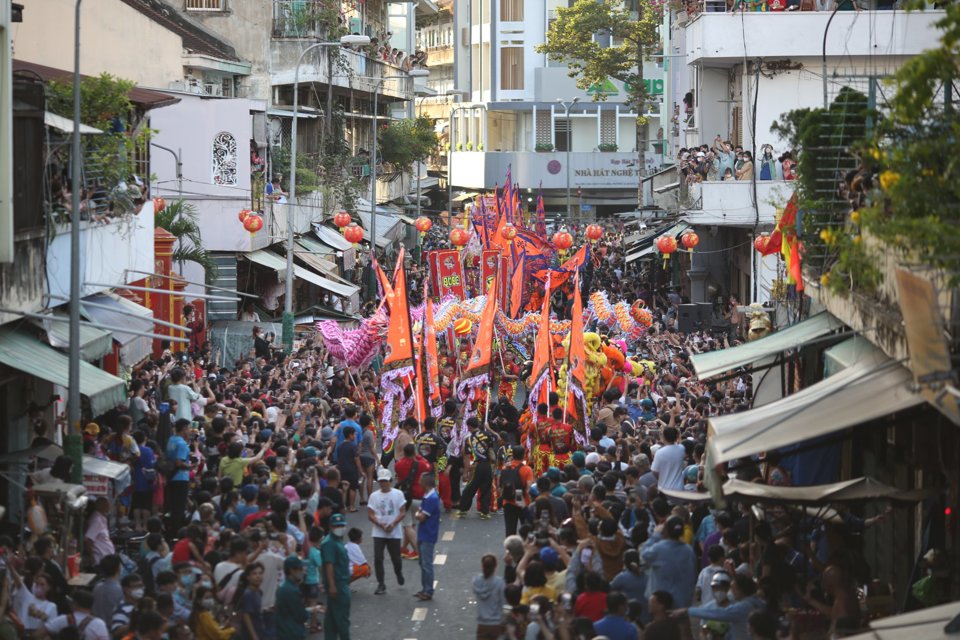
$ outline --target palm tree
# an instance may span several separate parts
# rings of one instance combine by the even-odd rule
[[[181,199],[168,203],[163,211],[155,213],[155,227],[162,228],[178,239],[171,259],[182,269],[185,262],[195,262],[204,268],[208,279],[215,278],[217,273],[217,267],[210,253],[203,247],[201,235],[197,220],[197,213],[194,205]],[[189,240],[189,245],[185,246],[184,240]]]

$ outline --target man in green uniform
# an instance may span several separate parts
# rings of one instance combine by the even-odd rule
[[[351,577],[347,552],[343,542],[346,531],[346,520],[343,514],[336,513],[330,516],[330,534],[325,537],[321,545],[321,552],[323,559],[323,581],[328,597],[324,623],[326,640],[349,640],[351,595],[349,586]]]
[[[301,640],[306,638],[306,623],[310,617],[303,599],[300,587],[304,577],[305,565],[301,559],[295,556],[289,556],[284,561],[283,565],[285,580],[277,590],[275,604],[277,637],[286,640]]]

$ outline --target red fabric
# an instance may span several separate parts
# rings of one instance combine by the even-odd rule
[[[172,553],[172,565],[175,565],[179,563],[189,562],[191,558],[189,547],[191,540],[188,538],[183,538],[174,545]]]
[[[589,618],[593,623],[599,620],[605,615],[606,607],[606,594],[602,592],[584,592],[577,597],[574,607],[575,616]]]
[[[412,498],[418,500],[423,498],[423,489],[420,483],[420,479],[423,474],[432,470],[432,466],[426,459],[416,454],[415,458],[418,464],[416,475],[414,477],[411,492]],[[395,466],[395,470],[398,484],[403,483],[407,478],[411,470],[414,458],[410,458],[403,456],[396,461]]]

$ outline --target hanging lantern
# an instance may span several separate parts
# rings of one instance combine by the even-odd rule
[[[658,238],[656,242],[657,248],[662,255],[664,260],[663,267],[665,269],[670,259],[670,255],[676,251],[678,244],[675,238],[670,235],[665,235]]]
[[[166,204],[164,198],[160,197],[153,198],[153,201],[155,214],[161,213],[165,208]]]
[[[766,250],[767,245],[769,240],[769,236],[764,234],[756,236],[754,243],[755,250],[760,253],[763,254]]]
[[[355,223],[352,223],[343,228],[344,238],[355,245],[359,244],[363,239],[364,235],[363,229]]]
[[[467,231],[458,227],[450,231],[450,241],[452,245],[459,248],[463,247],[469,242],[469,235]]]
[[[699,243],[699,235],[692,231],[688,231],[681,236],[681,241],[684,247],[688,252],[692,254],[694,249]]]
[[[500,232],[501,237],[509,244],[513,241],[517,234],[517,229],[514,224],[509,223],[505,223]]]
[[[595,224],[591,224],[586,227],[585,234],[589,241],[594,242],[600,240],[603,234],[603,230],[601,226]]]
[[[335,215],[333,220],[335,225],[342,230],[346,227],[351,224],[352,218],[349,213],[342,211]]]
[[[251,213],[243,220],[243,226],[251,235],[255,234],[263,228],[263,219],[259,216]]]
[[[255,214],[251,210],[243,209],[238,213],[238,218],[241,223],[245,222],[247,218]]]
[[[431,219],[425,216],[420,216],[422,217],[417,218],[414,224],[415,228],[422,234],[420,235],[425,235],[432,227],[433,223]]]
[[[558,249],[561,260],[565,259],[566,252],[573,244],[573,237],[569,232],[563,231],[559,231],[554,234],[551,240],[553,245]]]

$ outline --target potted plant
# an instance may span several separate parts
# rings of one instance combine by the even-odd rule
[[[614,152],[618,150],[618,145],[615,143],[600,143],[598,146],[598,150],[602,152]]]
[[[468,151],[472,151],[473,149],[473,145],[472,141],[468,141],[466,144],[466,150]]]
[[[553,152],[554,148],[553,144],[549,143],[537,143],[535,146],[535,151],[540,152]]]
[[[462,151],[463,149],[463,144],[458,142],[456,145],[456,151]]]

